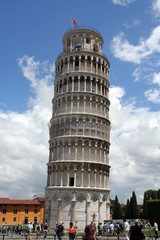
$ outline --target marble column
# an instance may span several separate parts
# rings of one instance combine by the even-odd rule
[[[55,172],[55,186],[57,186],[58,182],[58,167],[56,165]]]
[[[60,223],[61,219],[61,210],[62,200],[60,199],[56,200],[58,201],[58,217],[57,222]]]
[[[75,158],[74,158],[76,162],[77,160],[77,153],[78,143],[76,141],[75,146]]]
[[[78,77],[78,91],[80,91],[80,77]]]
[[[101,214],[102,208],[102,203],[104,202],[100,201],[99,202],[99,212],[98,210],[99,214],[99,223],[103,222],[102,221],[102,212]]]
[[[88,201],[86,203],[86,223],[87,225],[90,224],[90,203],[92,202]]]
[[[84,149],[85,145],[83,140],[82,143],[82,159],[80,160],[84,161]]]
[[[106,220],[110,220],[110,202],[108,200],[106,203]]]
[[[84,175],[82,174],[84,174],[84,170],[82,166],[81,171],[81,187],[83,187],[83,179]]]
[[[73,73],[75,70],[75,57],[73,57]]]
[[[71,220],[73,224],[75,221],[75,212],[76,200],[72,200],[72,217]]]
[[[70,166],[68,164],[67,169],[67,187],[69,187],[69,183],[70,175]]]
[[[102,171],[99,171],[100,177],[100,181],[99,185],[101,186],[99,186],[101,189],[102,185]]]
[[[74,168],[74,187],[76,187],[76,182],[77,172],[76,168]]]
[[[74,78],[72,76],[72,92],[74,92]]]
[[[61,165],[61,179],[60,186],[63,186],[63,167]]]
[[[94,173],[94,186],[96,189],[97,177],[97,170],[95,168]]]
[[[88,168],[88,186],[86,186],[90,188],[90,184],[91,176],[91,170],[89,165]]]
[[[79,56],[79,71],[81,71],[81,56]]]

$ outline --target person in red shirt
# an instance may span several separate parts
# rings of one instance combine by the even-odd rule
[[[69,236],[69,240],[74,240],[75,238],[75,227],[74,227],[72,222],[70,222],[70,227],[68,229]]]

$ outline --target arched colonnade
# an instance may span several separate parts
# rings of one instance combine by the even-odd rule
[[[109,107],[110,103],[109,100],[103,97],[98,96],[90,94],[86,94],[76,93],[74,94],[68,94],[62,95],[53,99],[54,104],[53,105],[53,116],[51,117],[54,117],[60,114],[67,113],[86,113],[95,114],[101,117],[109,118]]]
[[[63,93],[70,92],[88,92],[98,94],[107,98],[109,98],[109,82],[104,78],[100,78],[96,76],[91,75],[93,76],[84,75],[80,74],[81,75],[74,75],[62,78],[60,78],[56,79],[55,83],[54,96],[56,96]]]
[[[49,162],[60,161],[68,161],[77,162],[75,161],[88,162],[109,164],[109,142],[105,141],[102,141],[94,139],[81,139],[83,140],[76,138],[63,138],[59,139],[50,140],[50,145]]]
[[[55,137],[66,136],[68,135],[73,136],[87,136],[100,138],[105,140],[109,142],[110,140],[110,133],[109,135],[110,129],[110,121],[105,118],[101,118],[97,116],[80,114],[72,114],[70,115],[63,115],[56,117],[51,120],[50,134],[51,140]]]
[[[63,187],[75,187],[73,188],[79,187],[98,188],[102,188],[109,189],[109,168],[107,164],[106,166],[99,164],[94,165],[91,163],[83,163],[85,164],[77,163],[68,163],[62,162],[64,163],[58,163],[54,164],[50,163],[48,165],[48,186]]]
[[[80,53],[79,51],[78,55],[70,53],[69,54],[69,55],[64,57],[64,55],[61,56],[57,59],[55,64],[56,68],[56,77],[62,74],[64,74],[77,71],[84,72],[89,72],[97,74],[104,77],[108,79],[109,73],[109,63],[107,59],[105,57],[101,56],[102,57],[98,56],[96,58],[95,54],[93,57],[92,53]]]

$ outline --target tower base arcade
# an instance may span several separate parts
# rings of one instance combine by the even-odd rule
[[[57,222],[64,222],[64,227],[67,229],[69,226],[69,224],[72,220],[73,224],[77,219],[79,231],[83,232],[86,225],[91,223],[93,221],[97,226],[99,222],[110,219],[110,207],[109,194],[109,190],[97,190],[89,188],[90,189],[82,189],[80,190],[76,189],[70,190],[72,189],[66,189],[58,188],[60,189],[55,189],[49,186],[46,190],[45,211],[44,215],[45,221],[47,221],[51,229],[55,227]]]

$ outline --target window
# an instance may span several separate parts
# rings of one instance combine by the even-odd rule
[[[25,217],[24,220],[24,224],[28,224],[28,217]]]
[[[86,38],[86,43],[89,44],[90,43],[90,39],[88,38]]]
[[[14,214],[17,214],[17,209],[14,209]]]
[[[70,182],[69,186],[74,186],[74,177],[70,177]]]
[[[16,222],[16,217],[15,218],[14,216],[13,221]]]
[[[28,214],[28,209],[25,209],[25,214]]]
[[[2,222],[5,222],[5,218],[2,218]]]
[[[34,211],[34,212],[36,215],[38,211],[37,210],[36,208]]]
[[[37,217],[34,217],[34,223],[37,224]]]
[[[6,209],[3,209],[3,214],[6,214]]]

